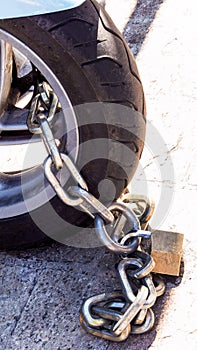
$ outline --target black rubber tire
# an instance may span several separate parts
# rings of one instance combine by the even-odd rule
[[[35,51],[46,63],[57,77],[65,89],[73,105],[95,102],[109,102],[112,106],[116,104],[128,106],[127,110],[131,111],[131,117],[134,110],[139,112],[138,131],[138,137],[129,131],[130,125],[121,125],[121,115],[119,119],[119,125],[111,125],[105,114],[105,122],[97,125],[90,125],[80,128],[80,143],[95,138],[108,138],[119,142],[127,146],[131,151],[135,153],[136,159],[140,158],[143,148],[143,143],[145,132],[145,103],[143,90],[134,58],[121,34],[117,29],[108,15],[94,0],[87,0],[80,7],[55,13],[25,18],[1,20],[0,27],[10,33]],[[7,249],[31,246],[45,241],[49,239],[33,221],[30,214],[21,215],[0,221],[0,249]],[[116,188],[115,198],[119,197],[131,179],[137,167],[137,162],[132,163],[127,174],[114,162],[100,159],[91,162],[84,166],[81,172],[89,187],[90,192],[98,197],[98,185],[102,179],[112,180]],[[81,226],[88,224],[87,216],[76,209],[63,205],[59,198],[55,197],[50,202],[60,216],[65,219],[65,230],[67,221],[76,225]],[[44,206],[36,210],[44,212]]]

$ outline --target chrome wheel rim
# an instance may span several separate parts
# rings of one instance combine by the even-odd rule
[[[0,169],[0,219],[2,219],[21,215],[38,208],[46,203],[55,196],[55,193],[45,179],[42,165],[41,165],[19,173],[9,174],[1,171],[1,166]],[[47,80],[58,97],[62,108],[61,114],[63,115],[64,129],[64,133],[66,133],[66,148],[67,152],[76,163],[78,153],[79,139],[77,121],[71,102],[66,92],[60,82],[52,71],[42,59],[33,51],[22,42],[10,34],[0,29],[0,41],[6,44],[9,49],[10,45],[18,50],[31,61]],[[63,185],[70,177],[68,172],[64,171],[61,181]],[[2,114],[5,107],[5,101],[7,97],[3,96],[1,102],[1,108]],[[5,83],[5,75],[1,74],[2,80],[2,87]],[[33,143],[38,141],[34,135],[31,140]],[[31,155],[27,151],[26,159]],[[64,136],[61,132],[60,136]]]

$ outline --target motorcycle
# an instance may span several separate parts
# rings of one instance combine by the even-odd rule
[[[54,167],[54,160],[50,166],[50,176],[56,176],[66,191],[73,181],[74,164],[87,184],[89,192],[96,198],[100,198],[103,203],[119,198],[133,177],[143,149],[145,134],[145,119],[146,115],[144,93],[135,60],[127,44],[107,13],[95,0],[46,1],[42,0],[28,2],[24,0],[11,0],[4,3],[0,12],[0,147],[5,152],[8,147],[18,155],[17,147],[28,146],[23,167],[11,169],[0,169],[0,249],[7,249],[32,246],[56,238],[53,230],[58,230],[58,237],[64,237],[65,232],[69,231],[71,225],[80,228],[92,224],[86,212],[70,205],[63,204],[57,193],[57,181],[54,187],[44,173],[43,156],[39,158],[42,148],[42,123],[36,119],[37,109],[50,120],[50,129],[53,133],[55,142],[60,152],[70,157],[72,165],[60,170]],[[101,192],[102,183],[106,184]],[[54,215],[50,215],[52,207]],[[65,238],[57,238],[62,242]]]

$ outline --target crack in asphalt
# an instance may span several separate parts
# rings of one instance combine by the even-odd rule
[[[22,316],[23,312],[25,309],[31,297],[36,285],[37,285],[37,283],[36,276],[33,281],[33,284],[29,291],[29,295],[26,301],[20,311],[20,313],[16,318],[15,316],[15,320],[16,320],[12,330],[11,329],[10,336],[14,336],[13,335]]]

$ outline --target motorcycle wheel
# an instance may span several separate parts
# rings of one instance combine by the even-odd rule
[[[134,174],[143,149],[143,145],[145,134],[145,103],[143,89],[134,58],[122,36],[106,12],[93,0],[87,0],[79,7],[69,10],[24,18],[0,20],[0,38],[19,50],[31,61],[33,66],[45,76],[57,95],[65,114],[66,123],[68,121],[71,136],[61,143],[61,150],[71,154],[89,187],[89,191],[98,198],[99,194],[99,185],[103,182],[112,183],[115,190],[112,200],[119,197],[124,190]],[[0,249],[8,249],[29,247],[46,242],[53,237],[53,230],[58,224],[55,219],[51,223],[46,223],[49,217],[48,205],[53,208],[63,224],[60,229],[62,238],[70,225],[74,225],[80,228],[92,223],[86,214],[74,208],[64,205],[49,187],[48,201],[36,200],[44,183],[45,190],[50,186],[43,178],[43,167],[41,165],[27,170],[10,174],[0,173],[1,194],[0,199],[1,218],[0,223]],[[94,145],[94,140],[99,140],[100,155],[93,153],[98,151]],[[22,175],[26,196],[26,203],[24,199],[24,189],[21,184]],[[85,143],[92,153],[87,160],[87,149]],[[105,142],[101,140],[110,140],[109,145],[102,147]],[[30,197],[32,202],[27,209],[27,201]],[[16,132],[14,136],[16,143],[19,136]],[[106,186],[103,201],[106,201]],[[116,144],[125,146],[120,149]],[[72,115],[68,118],[68,109]]]

